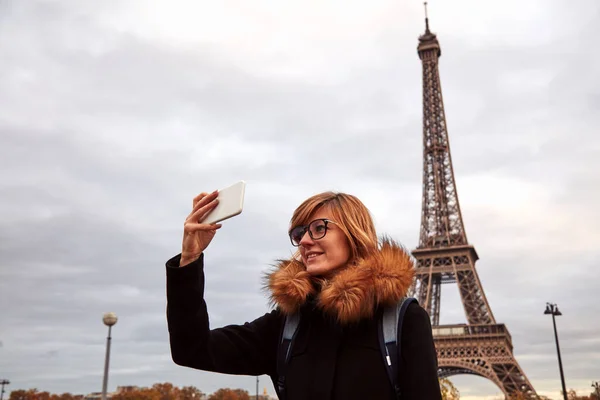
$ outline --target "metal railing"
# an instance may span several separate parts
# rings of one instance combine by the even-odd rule
[[[479,337],[492,336],[507,336],[511,342],[512,339],[504,324],[488,324],[476,325],[458,324],[456,325],[445,325],[432,328],[434,338],[435,337],[464,337],[468,336],[471,337],[475,336]]]

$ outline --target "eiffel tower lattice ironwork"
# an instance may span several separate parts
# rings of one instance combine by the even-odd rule
[[[442,53],[436,35],[430,32],[428,18],[426,15],[426,32],[419,37],[418,53],[422,63],[423,85],[423,187],[422,210],[419,245],[412,253],[417,261],[417,275],[411,293],[428,312],[431,318],[439,365],[438,376],[445,377],[460,374],[474,374],[491,380],[500,388],[507,398],[519,392],[532,399],[535,395],[534,389],[514,357],[511,335],[505,325],[496,322],[475,268],[478,257],[474,247],[468,243],[457,194],[451,156],[439,74],[438,61]],[[439,325],[441,287],[442,283],[457,283],[468,324]]]

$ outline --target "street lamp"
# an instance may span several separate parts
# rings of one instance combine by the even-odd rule
[[[110,355],[111,335],[111,329],[113,325],[115,325],[118,319],[115,313],[111,312],[108,312],[103,314],[103,322],[108,328],[108,332],[106,348],[105,364],[104,369],[104,374],[102,392],[102,400],[107,400],[107,387],[108,379],[109,359]]]
[[[558,337],[555,319],[555,316],[561,316],[562,314],[558,309],[557,305],[552,303],[547,303],[546,308],[544,314],[551,314],[553,323],[556,344],[558,359],[560,373],[562,388],[564,400],[568,400],[567,398],[567,394],[562,364]]]
[[[3,398],[3,395],[5,391],[4,388],[4,386],[10,384],[10,381],[5,379],[1,379],[3,380],[0,380],[1,389],[0,394],[0,400],[4,399]]]

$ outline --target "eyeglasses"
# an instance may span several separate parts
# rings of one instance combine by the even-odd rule
[[[290,230],[289,234],[291,242],[293,246],[298,247],[302,239],[307,231],[312,240],[318,240],[324,237],[328,229],[328,224],[331,223],[336,224],[336,222],[324,218],[322,219],[317,219],[313,221],[306,225],[297,226]]]

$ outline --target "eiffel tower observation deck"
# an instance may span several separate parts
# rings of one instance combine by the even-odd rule
[[[478,255],[474,247],[468,243],[455,183],[439,70],[439,59],[442,51],[436,35],[431,32],[426,8],[425,33],[419,37],[418,54],[422,62],[423,106],[423,183],[422,208],[419,245],[412,253],[417,261],[417,275],[411,293],[430,314],[439,366],[438,375],[444,377],[460,374],[473,374],[489,379],[497,385],[507,398],[521,393],[525,398],[536,398],[536,393],[514,356],[511,336],[505,325],[496,322],[475,267]],[[467,324],[439,325],[442,283],[454,283],[458,285],[459,293],[466,316]]]

